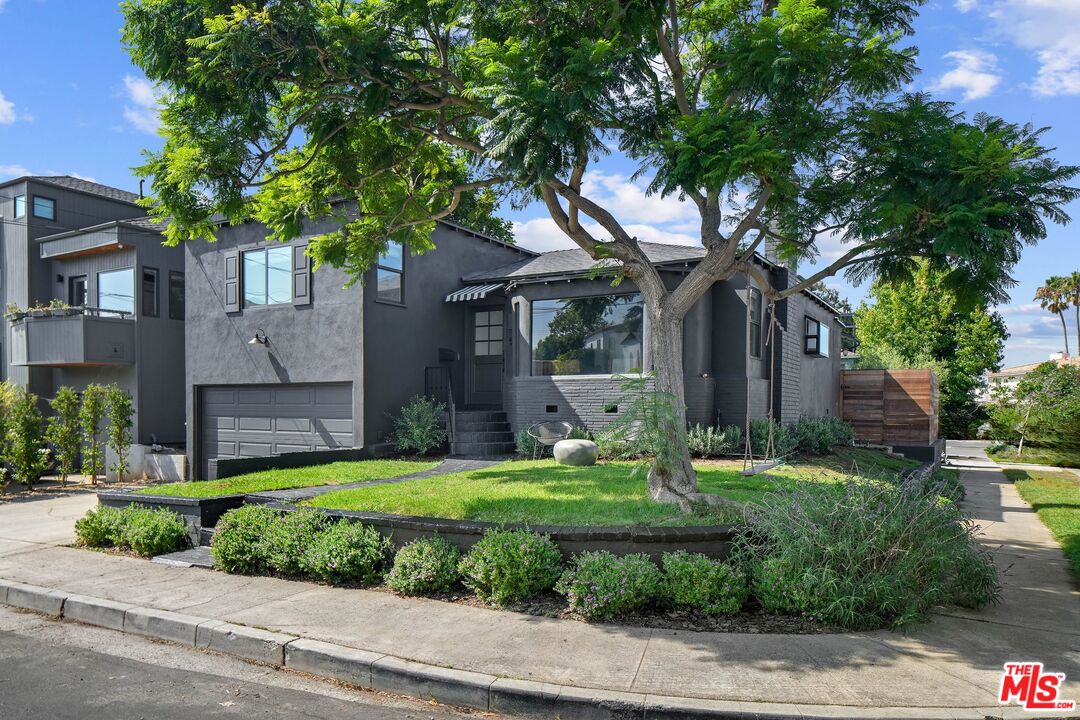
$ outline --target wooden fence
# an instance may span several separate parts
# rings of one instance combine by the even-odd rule
[[[851,424],[859,441],[873,444],[930,445],[937,441],[939,430],[939,394],[937,378],[931,370],[841,370],[841,418]]]

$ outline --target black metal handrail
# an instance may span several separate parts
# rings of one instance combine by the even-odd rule
[[[448,433],[450,442],[453,442],[456,432],[456,410],[452,385],[452,375],[449,367],[443,366],[427,366],[425,370],[425,395],[446,404],[448,411]]]

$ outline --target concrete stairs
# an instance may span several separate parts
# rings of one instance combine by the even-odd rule
[[[459,455],[479,457],[487,457],[513,454],[515,450],[515,440],[506,416],[505,412],[490,410],[466,410],[457,412],[455,417],[456,433],[450,449],[452,455]]]

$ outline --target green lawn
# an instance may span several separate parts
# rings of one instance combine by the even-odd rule
[[[726,508],[714,508],[686,516],[673,506],[654,503],[648,497],[644,480],[630,480],[631,463],[602,463],[590,468],[561,467],[550,460],[508,462],[482,470],[415,480],[405,483],[330,492],[309,502],[319,507],[507,523],[546,525],[629,525],[670,526],[737,521],[739,511]],[[743,502],[751,501],[770,491],[791,488],[801,482],[815,482],[827,487],[842,480],[854,461],[870,477],[916,465],[874,453],[854,450],[816,461],[783,466],[760,476],[742,477],[740,461],[703,461],[696,463],[701,491]]]
[[[366,460],[364,461],[342,462],[291,469],[278,469],[237,476],[221,480],[178,483],[147,487],[136,492],[145,494],[200,498],[265,491],[357,482],[398,477],[430,469],[438,465],[440,461]]]
[[[1032,470],[1006,469],[1005,473],[1015,485],[1021,497],[1035,509],[1039,517],[1063,548],[1066,555],[1072,562],[1077,574],[1080,578],[1080,478],[1071,473]]]
[[[1008,446],[996,451],[986,451],[993,460],[1000,462],[1006,462],[1038,464],[1060,467],[1080,468],[1080,450],[1060,449],[1026,446],[1021,456],[1017,456],[1015,446]]]

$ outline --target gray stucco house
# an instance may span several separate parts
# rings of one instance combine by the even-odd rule
[[[133,435],[136,445],[184,443],[184,249],[163,247],[160,227],[150,222],[134,193],[69,176],[28,176],[0,183],[0,296],[4,308],[61,305],[66,307],[5,317],[0,335],[0,378],[12,381],[43,398],[51,398],[61,385],[80,390],[90,383],[116,383],[132,394],[135,412]]]
[[[598,429],[615,417],[621,382],[614,376],[650,365],[640,298],[630,282],[613,289],[608,282],[589,277],[593,262],[582,250],[569,250],[538,254],[441,221],[435,229],[436,250],[417,256],[398,250],[381,259],[360,283],[348,287],[345,273],[328,267],[312,272],[303,238],[287,244],[266,241],[266,228],[255,223],[220,227],[215,243],[188,243],[185,248],[187,284],[185,382],[188,454],[193,477],[215,477],[219,460],[345,448],[379,449],[388,439],[394,414],[414,394],[429,394],[453,401],[455,412],[453,452],[490,455],[513,450],[513,433],[537,421],[558,419]],[[768,322],[760,292],[752,289],[748,322],[745,277],[716,284],[691,312],[685,323],[686,393],[691,423],[742,423],[747,415],[766,416],[771,401],[776,418],[788,423],[803,415],[837,415],[840,349],[835,310],[812,293],[802,293],[777,304],[778,338],[771,348],[765,344]],[[673,284],[701,258],[703,249],[645,243],[648,253]],[[759,257],[762,266],[782,288],[793,276],[788,269]],[[774,390],[770,401],[768,353],[775,352]],[[332,228],[310,225],[306,238]]]

